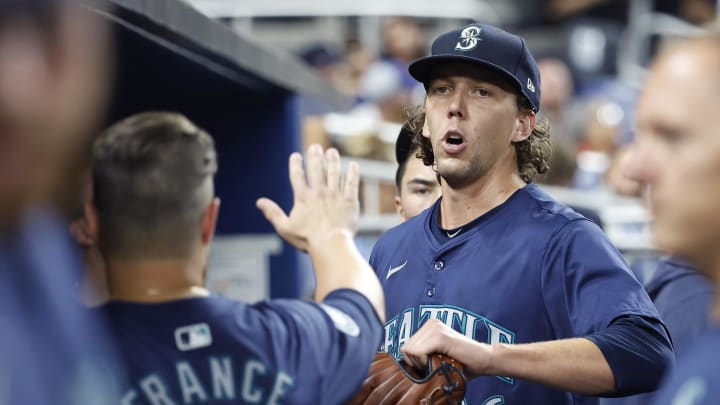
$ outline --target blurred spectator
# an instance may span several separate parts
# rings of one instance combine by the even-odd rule
[[[616,150],[620,142],[620,135],[625,112],[617,103],[601,98],[589,101],[585,106],[585,123],[579,138],[577,157],[578,168],[573,185],[576,188],[587,190],[601,187],[607,171],[610,167]]]
[[[640,183],[633,179],[625,175],[624,170],[625,165],[627,165],[627,159],[632,158],[627,147],[624,146],[619,149],[615,153],[609,168],[605,174],[604,179],[605,184],[608,185],[611,190],[620,195],[635,197],[640,197]]]
[[[383,30],[383,43],[384,51],[382,55],[382,59],[394,64],[401,76],[402,87],[407,90],[413,89],[417,83],[410,75],[407,68],[410,62],[425,55],[425,46],[422,31],[420,25],[413,19],[406,17],[391,17],[385,20]]]
[[[700,25],[713,21],[716,17],[717,13],[717,4],[716,0],[654,0],[654,7],[656,11],[676,16],[693,24]]]
[[[691,23],[699,25],[713,21],[716,17],[717,13],[717,2],[714,0],[679,0],[679,16]]]
[[[357,97],[360,80],[369,67],[375,59],[375,55],[370,51],[367,48],[364,44],[357,40],[350,40],[346,42],[345,51],[345,57],[349,67],[350,85],[348,86],[351,90],[351,94],[355,97]]]
[[[81,306],[76,287],[82,266],[67,231],[67,223],[61,218],[79,203],[83,169],[87,169],[91,137],[102,115],[107,99],[111,65],[108,27],[93,13],[71,1],[17,0],[0,2],[0,318],[3,322],[0,332],[0,404],[112,404],[113,363],[109,356],[110,346],[99,319]]]
[[[537,183],[558,187],[571,187],[574,178],[577,170],[577,165],[574,146],[570,141],[553,141],[552,152],[549,163],[549,171],[537,177]],[[603,229],[603,223],[598,213],[594,210],[578,206],[568,205],[574,210],[589,219]]]
[[[411,104],[412,95],[416,88],[421,87],[410,75],[408,71],[408,63],[424,55],[424,46],[422,32],[418,22],[406,17],[390,17],[384,21],[383,32],[383,49],[380,59],[373,62],[369,67],[360,81],[359,102],[373,103],[377,105],[384,120],[399,123],[403,122],[405,117],[404,109]]]
[[[629,18],[628,7],[630,0],[535,0],[531,1],[523,0],[506,0],[501,3],[511,3],[507,7],[513,9],[513,15],[506,17],[516,29],[525,29],[529,27],[550,26],[558,27],[566,23],[575,21],[579,19],[593,19],[625,24]]]
[[[560,187],[570,187],[577,168],[574,146],[568,142],[558,141],[553,140],[552,148],[552,152],[549,163],[549,168],[547,172],[537,177],[537,183],[544,184]]]
[[[553,134],[554,141],[567,139],[569,135],[566,128],[565,115],[571,106],[570,103],[573,96],[574,88],[572,75],[567,65],[561,59],[549,57],[538,60],[538,69],[540,70],[542,99],[541,100],[540,117],[548,118]]]
[[[590,17],[597,19],[613,20],[624,23],[627,22],[628,12],[628,0],[547,0],[545,9],[547,17],[552,21],[566,20],[572,18]]]

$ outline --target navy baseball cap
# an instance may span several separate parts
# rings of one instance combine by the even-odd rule
[[[540,104],[540,76],[536,61],[529,51],[524,40],[520,37],[488,24],[475,23],[443,34],[434,41],[431,48],[431,55],[413,61],[409,67],[409,73],[417,80],[427,86],[433,72],[437,67],[450,62],[466,62],[482,65],[493,69],[506,76],[530,102],[533,111],[538,112]]]

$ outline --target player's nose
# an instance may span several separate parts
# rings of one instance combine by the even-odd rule
[[[465,109],[465,99],[463,91],[455,91],[451,97],[450,102],[448,105],[448,118],[454,118],[452,117],[462,118],[466,116]]]
[[[627,156],[621,161],[621,173],[630,179],[638,182],[646,186],[652,180],[654,172],[656,168],[654,165],[651,152],[647,144],[644,142],[637,140],[629,146]]]

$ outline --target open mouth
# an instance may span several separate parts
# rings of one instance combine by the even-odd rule
[[[463,143],[464,141],[462,137],[458,135],[449,135],[446,141],[448,144],[455,145],[459,145]]]

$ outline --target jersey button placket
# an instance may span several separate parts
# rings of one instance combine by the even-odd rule
[[[434,264],[434,268],[436,271],[440,271],[444,269],[444,262],[441,260],[437,260]]]

